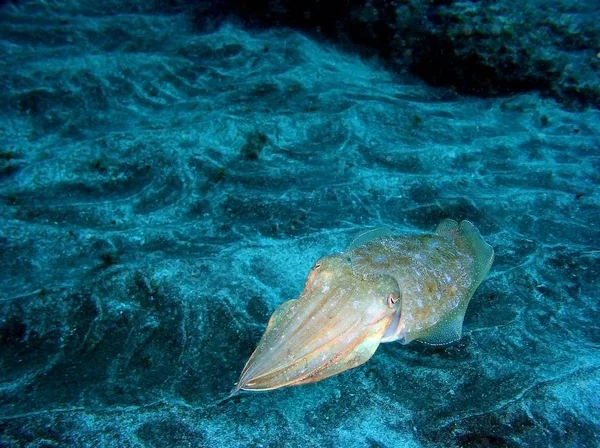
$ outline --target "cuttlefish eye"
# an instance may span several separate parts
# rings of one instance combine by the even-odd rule
[[[319,271],[322,264],[321,262],[317,262],[313,267],[309,275],[306,283],[307,287],[312,284],[316,276],[318,271]]]
[[[399,298],[398,294],[394,292],[390,292],[387,297],[387,306],[392,309],[399,299]]]

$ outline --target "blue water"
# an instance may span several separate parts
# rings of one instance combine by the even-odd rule
[[[552,3],[537,12],[544,27],[514,17],[537,11],[511,2],[485,6],[483,2],[460,3],[466,18],[473,8],[496,7],[498,20],[518,23],[494,32],[510,46],[526,41],[531,50],[520,62],[528,65],[552,35],[571,43],[547,59],[562,64],[547,83],[533,76],[517,86],[508,82],[500,89],[444,84],[444,72],[458,68],[440,64],[436,77],[422,75],[420,68],[391,64],[372,47],[356,48],[310,30],[246,22],[223,16],[200,23],[203,12],[182,2],[176,7],[132,1],[124,2],[3,2],[0,12],[0,447],[461,447],[465,446],[600,447],[600,281],[600,116],[594,93],[598,91],[600,35],[594,2]],[[300,294],[311,265],[322,255],[340,252],[363,230],[385,226],[398,233],[430,232],[445,218],[471,220],[496,251],[495,263],[467,309],[462,340],[448,346],[384,344],[366,364],[315,384],[261,393],[244,393],[225,401],[277,305]],[[463,34],[476,33],[480,24],[475,17]]]

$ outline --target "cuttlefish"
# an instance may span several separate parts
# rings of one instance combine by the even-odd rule
[[[461,338],[464,317],[470,299],[490,269],[494,256],[493,248],[485,242],[474,225],[468,221],[457,222],[449,219],[440,223],[433,234],[396,236],[386,229],[366,232],[358,236],[344,253],[322,257],[313,265],[300,297],[284,303],[274,312],[258,345],[246,364],[232,394],[241,390],[261,391],[316,382],[362,364],[369,360],[381,343],[396,341],[407,344],[415,340],[437,345],[448,344]]]

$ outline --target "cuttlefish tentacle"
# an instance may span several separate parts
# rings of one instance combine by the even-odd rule
[[[366,232],[356,237],[346,252],[321,258],[310,272],[302,294],[296,299],[285,302],[274,313],[258,346],[246,364],[232,395],[241,390],[261,391],[315,382],[357,366],[367,361],[382,342],[399,341],[406,344],[416,339],[431,344],[444,344],[460,339],[465,312],[471,297],[490,269],[494,256],[493,249],[484,241],[475,227],[467,221],[446,220],[439,224],[434,234],[406,236],[395,236],[387,229]]]

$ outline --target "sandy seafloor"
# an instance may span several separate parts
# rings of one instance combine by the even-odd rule
[[[600,206],[599,110],[572,111],[534,93],[487,99],[460,96],[447,89],[434,89],[411,77],[391,73],[377,62],[287,29],[248,30],[227,22],[211,33],[197,33],[185,15],[70,13],[34,7],[36,2],[2,11],[0,134],[0,447],[452,447],[456,446],[589,447],[600,446],[600,312],[599,308]],[[386,225],[401,233],[430,231],[446,217],[472,220],[496,252],[495,265],[469,305],[462,340],[448,347],[432,348],[419,343],[382,345],[368,364],[312,385],[238,396],[218,403],[230,391],[276,306],[301,292],[308,270],[320,256],[341,251],[361,230]]]

